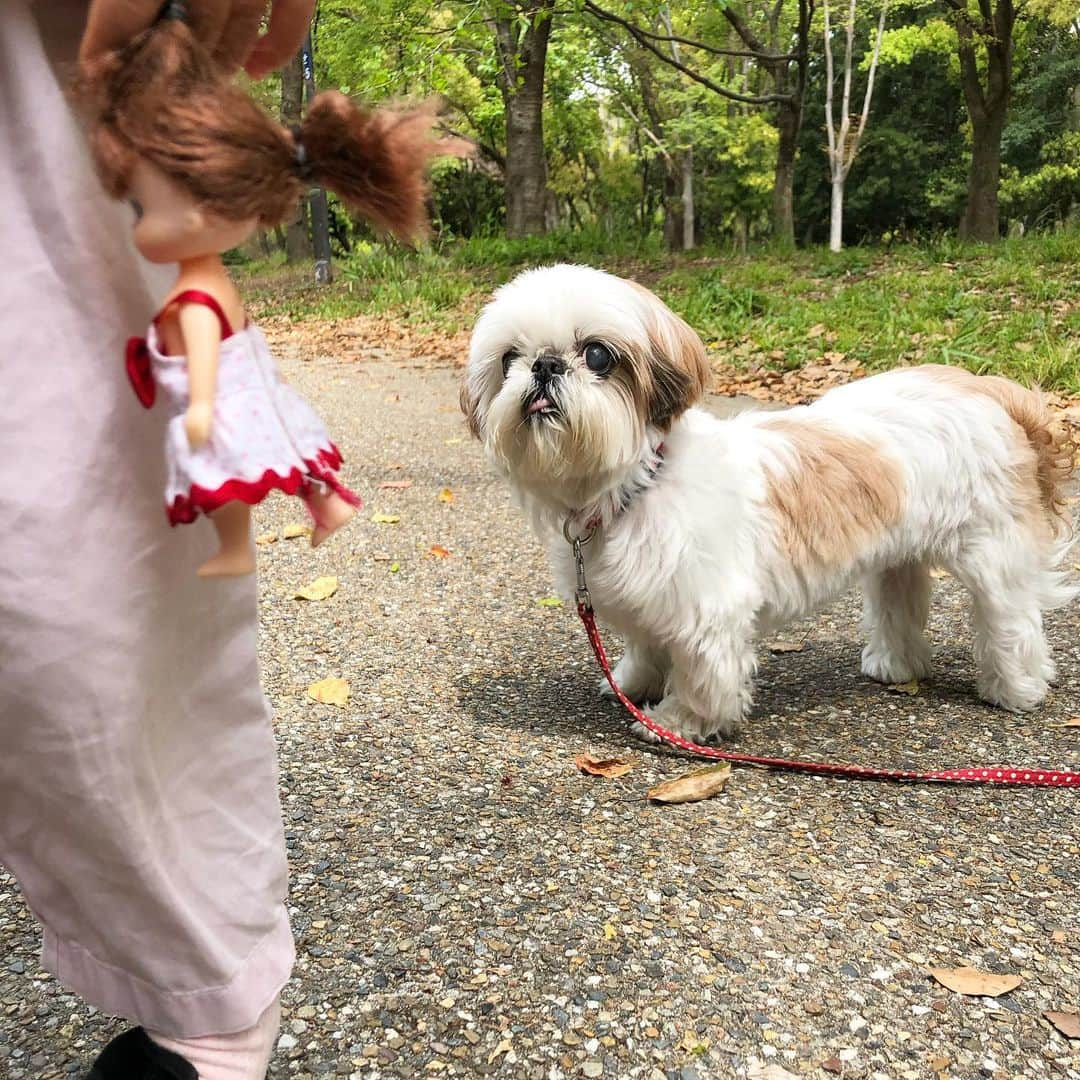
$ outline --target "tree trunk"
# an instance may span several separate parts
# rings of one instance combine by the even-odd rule
[[[995,242],[1000,236],[998,197],[1000,177],[1001,138],[1011,98],[1013,35],[1016,13],[1012,0],[997,0],[992,10],[988,0],[979,6],[983,19],[977,24],[973,22],[961,0],[945,0],[955,13],[961,80],[973,133],[972,159],[968,178],[967,203],[959,225],[960,239],[979,242]],[[979,63],[977,44],[980,38],[985,52],[984,64]]]
[[[503,98],[506,124],[506,234],[512,238],[542,234],[546,231],[547,173],[543,133],[543,97],[547,51],[551,28],[551,0],[540,0],[517,11],[528,20],[500,18],[493,21],[499,62],[498,81]]]
[[[1003,110],[1001,115],[973,125],[973,144],[967,191],[967,202],[959,227],[960,239],[977,242],[994,242],[1000,238],[998,195],[1000,177],[1001,137],[1004,124]]]
[[[281,122],[287,126],[299,125],[302,113],[304,78],[302,57],[300,53],[281,70],[282,89],[281,96]],[[292,216],[286,221],[285,243],[286,261],[290,263],[310,261],[313,257],[313,250],[307,223],[307,199],[300,199]]]
[[[844,177],[833,175],[831,183],[830,248],[831,252],[840,252],[842,248],[843,218]]]
[[[672,159],[666,157],[663,162],[664,166],[664,241],[666,250],[675,252],[681,249],[684,236],[683,207],[680,188],[680,175]]]
[[[783,103],[778,107],[777,122],[779,135],[773,189],[773,237],[783,247],[794,247],[795,240],[794,219],[794,200],[793,193],[796,155],[799,131],[801,124],[801,100],[797,103]]]
[[[695,247],[695,214],[693,180],[693,149],[686,149],[681,155],[682,187],[681,197],[682,215],[682,249],[687,252]]]

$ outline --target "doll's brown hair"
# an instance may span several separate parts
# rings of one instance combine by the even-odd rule
[[[289,130],[275,121],[242,90],[225,79],[184,21],[169,18],[154,25],[123,49],[83,65],[75,87],[76,103],[89,113],[93,156],[103,183],[113,198],[125,197],[136,160],[145,159],[185,189],[210,213],[232,221],[256,219],[265,227],[285,220],[305,189],[316,183],[336,192],[358,215],[406,240],[425,232],[426,166],[433,154],[446,151],[429,135],[435,112],[430,104],[406,111],[361,109],[336,90],[316,95],[298,129]]]

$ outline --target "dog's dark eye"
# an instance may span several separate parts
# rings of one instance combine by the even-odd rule
[[[507,376],[509,369],[514,360],[518,359],[519,355],[515,350],[509,350],[503,354],[501,361],[504,378]]]
[[[601,342],[593,342],[586,345],[584,352],[584,359],[589,370],[597,374],[605,374],[614,366],[616,359],[610,348]]]
[[[136,221],[141,220],[144,212],[141,204],[138,200],[129,197],[128,201],[134,213]]]

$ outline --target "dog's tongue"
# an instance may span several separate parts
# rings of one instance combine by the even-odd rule
[[[546,397],[540,397],[533,401],[528,408],[528,415],[550,407],[551,403]]]

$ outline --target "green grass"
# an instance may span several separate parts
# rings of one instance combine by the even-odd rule
[[[242,270],[257,311],[284,312],[298,318],[382,312],[426,328],[454,331],[469,326],[491,289],[526,266],[560,261],[586,262],[632,276],[653,289],[701,333],[716,360],[791,368],[842,356],[874,370],[911,362],[948,362],[980,372],[997,372],[1063,392],[1080,393],[1080,230],[1008,241],[992,247],[966,247],[948,240],[922,246],[849,249],[835,256],[822,248],[783,254],[764,251],[740,257],[706,250],[687,256],[664,255],[655,244],[613,243],[596,234],[559,234],[534,240],[476,239],[412,254],[375,247],[338,264],[335,285],[321,289],[307,283],[296,270],[265,264]]]

